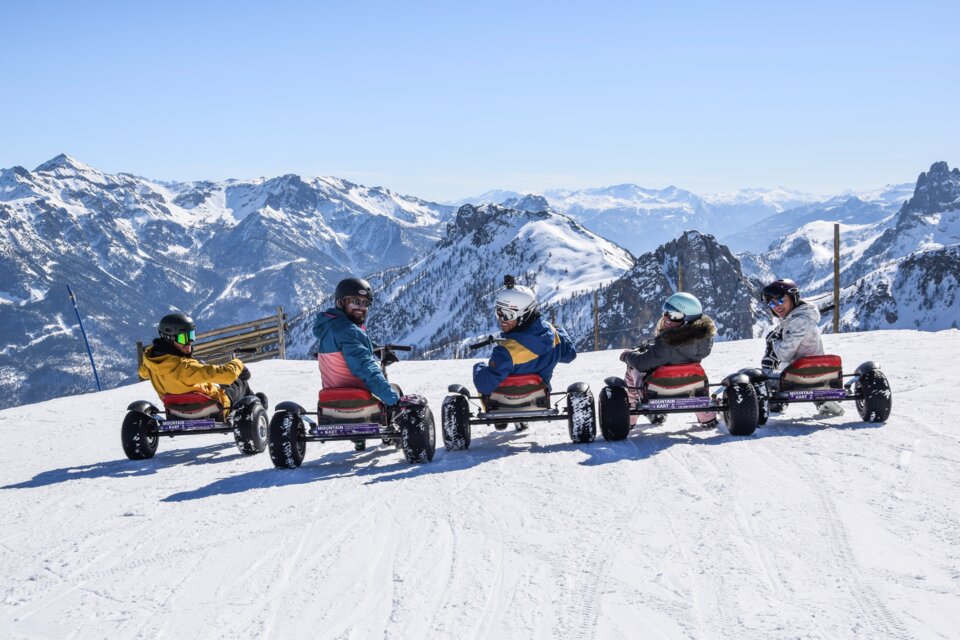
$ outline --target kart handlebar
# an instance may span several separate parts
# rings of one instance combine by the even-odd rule
[[[495,335],[492,334],[487,336],[479,342],[470,345],[467,347],[471,350],[477,349],[496,343],[498,343],[503,339]]]
[[[380,353],[392,351],[396,351],[409,352],[413,350],[413,346],[404,345],[400,345],[389,344],[385,345],[381,345],[373,349],[375,353]]]

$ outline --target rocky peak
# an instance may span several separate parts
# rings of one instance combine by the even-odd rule
[[[960,169],[955,168],[951,171],[945,161],[940,161],[932,164],[928,172],[923,172],[919,175],[913,197],[904,204],[900,214],[924,214],[935,213],[960,208]]]
[[[36,172],[51,173],[60,173],[69,172],[82,173],[95,171],[94,169],[70,156],[62,153],[40,165],[35,170]]]
[[[550,206],[548,202],[543,196],[530,194],[517,198],[510,198],[501,203],[502,207],[513,209],[520,211],[533,212],[539,212],[548,210]]]

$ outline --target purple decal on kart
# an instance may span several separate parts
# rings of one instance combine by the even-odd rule
[[[198,419],[196,420],[165,420],[159,424],[158,431],[162,432],[177,431],[186,431],[211,429],[216,427],[216,423],[214,419]]]
[[[358,423],[356,424],[332,424],[318,425],[310,431],[313,435],[321,437],[346,436],[377,436],[380,432],[380,425],[376,423]]]
[[[657,398],[651,399],[646,402],[646,408],[653,410],[678,409],[698,409],[710,406],[712,400],[708,397],[687,397],[664,398]]]
[[[841,389],[815,389],[813,390],[795,390],[785,392],[786,398],[793,401],[801,401],[812,400],[816,401],[825,400],[841,400],[847,398],[845,390]]]

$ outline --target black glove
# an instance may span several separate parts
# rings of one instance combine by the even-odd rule
[[[778,362],[775,357],[767,355],[769,356],[764,356],[761,360],[761,368],[764,370],[774,370],[777,368]]]
[[[772,330],[766,335],[765,340],[768,345],[777,340],[782,340],[782,327],[779,327],[773,330]]]
[[[251,377],[251,373],[248,368],[244,366],[238,377],[240,380],[245,381],[249,380]]]
[[[409,394],[400,397],[400,399],[396,406],[403,408],[418,406],[427,406],[427,399],[423,396],[419,394]]]

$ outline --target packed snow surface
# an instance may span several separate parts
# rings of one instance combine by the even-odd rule
[[[349,443],[309,444],[301,469],[274,470],[268,454],[241,456],[227,435],[164,437],[154,460],[127,461],[120,446],[120,425],[128,402],[155,398],[148,383],[0,411],[0,637],[9,638],[854,638],[956,638],[960,623],[960,438],[956,420],[956,377],[948,372],[960,351],[960,330],[926,333],[903,330],[825,336],[827,349],[842,355],[846,372],[867,359],[879,362],[893,385],[893,412],[884,425],[862,423],[850,402],[843,417],[815,419],[812,405],[794,405],[750,437],[733,437],[674,414],[663,426],[632,431],[626,441],[571,445],[565,423],[535,423],[525,434],[476,427],[470,450],[447,452],[440,446],[432,463],[412,467],[393,447],[379,446],[357,454]],[[275,361],[252,364],[252,384],[272,399],[313,404],[320,379],[313,361]],[[389,371],[406,392],[424,393],[437,414],[448,383],[470,383],[470,361],[400,362]],[[597,352],[557,368],[555,389],[582,379],[598,392],[605,376],[622,374],[617,352]],[[760,357],[762,340],[718,343],[704,365],[713,382]]]

